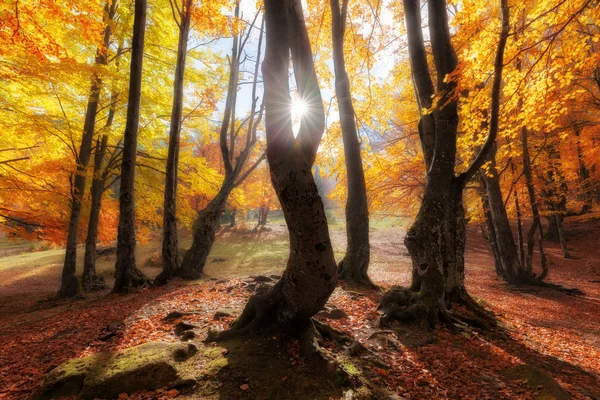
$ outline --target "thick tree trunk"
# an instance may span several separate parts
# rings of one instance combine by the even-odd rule
[[[421,118],[419,132],[427,169],[427,178],[420,210],[405,238],[405,245],[411,256],[413,264],[413,281],[410,289],[392,288],[383,298],[379,308],[383,310],[382,323],[392,319],[416,319],[417,315],[425,316],[431,326],[436,326],[440,317],[449,322],[448,306],[453,303],[465,305],[479,316],[487,316],[486,312],[469,296],[464,286],[465,223],[462,196],[465,185],[482,166],[488,158],[498,132],[499,110],[504,50],[509,32],[508,4],[505,0],[501,0],[502,18],[502,30],[494,64],[494,77],[492,91],[491,112],[488,137],[478,155],[465,172],[456,177],[455,172],[458,117],[458,105],[453,93],[456,89],[456,83],[446,77],[456,69],[458,63],[451,40],[445,0],[428,0],[429,30],[432,50],[437,76],[437,89],[440,96],[439,105]],[[421,27],[420,2],[416,0],[404,0],[409,52],[416,95],[420,107],[430,108],[433,89]]]
[[[178,262],[178,242],[176,206],[177,200],[177,183],[180,141],[180,134],[182,123],[185,66],[193,0],[184,0],[179,25],[179,37],[174,85],[174,91],[170,127],[163,209],[162,271],[155,279],[155,284],[165,284],[177,274]]]
[[[105,181],[102,170],[105,155],[108,142],[108,135],[103,135],[101,140],[97,140],[94,158],[94,175],[91,188],[91,205],[85,249],[84,266],[82,281],[83,288],[88,291],[98,290],[104,288],[104,280],[96,275],[96,248],[98,237],[99,219],[101,208],[101,204]]]
[[[518,193],[515,189],[514,195],[515,201],[515,206],[517,221],[517,237],[519,245],[520,262],[522,267],[525,267],[525,258],[524,239],[522,225],[522,218],[519,200]]]
[[[79,223],[86,182],[87,167],[90,159],[100,92],[102,87],[102,80],[100,74],[94,71],[92,79],[83,129],[83,134],[77,159],[77,169],[72,188],[71,211],[66,246],[66,251],[62,274],[61,285],[58,296],[65,297],[73,297],[78,295],[80,291],[79,282],[75,276],[78,238]],[[105,19],[106,24],[103,35],[103,45],[97,49],[95,61],[96,66],[107,65],[107,53],[112,30],[111,25],[116,9],[116,0],[110,7],[108,1],[105,7],[106,14]]]
[[[266,225],[269,211],[269,207],[267,206],[261,206],[259,209],[258,221],[258,225],[260,226],[264,226]]]
[[[216,230],[218,229],[221,215],[224,211],[227,199],[233,187],[230,182],[224,182],[219,192],[204,209],[199,212],[195,222],[193,242],[191,247],[185,254],[181,265],[177,271],[178,276],[185,279],[199,279],[202,275],[206,261],[215,240]]]
[[[347,181],[347,199],[345,212],[346,218],[347,251],[338,268],[339,277],[350,282],[365,286],[375,286],[371,281],[368,275],[368,269],[370,256],[369,233],[369,214],[365,180],[361,152],[361,144],[358,137],[349,79],[346,71],[344,55],[344,37],[347,8],[349,0],[344,0],[341,8],[339,0],[331,0],[333,57],[335,74],[335,87],[343,139]]]
[[[145,275],[137,269],[135,256],[136,242],[134,189],[135,185],[135,172],[140,110],[143,58],[147,0],[136,0],[135,4],[130,73],[130,82],[126,124],[124,136],[120,186],[119,204],[120,208],[115,271],[115,284],[112,292],[126,293],[134,288],[147,285],[149,281]]]
[[[286,269],[281,278],[273,287],[251,297],[242,314],[229,333],[237,333],[272,327],[283,329],[297,335],[309,327],[310,318],[321,309],[334,289],[337,281],[337,269],[330,240],[324,208],[311,170],[324,129],[324,109],[313,62],[312,53],[299,0],[265,0],[265,16],[267,33],[266,54],[263,64],[263,72],[265,91],[267,152],[272,183],[280,201],[290,236],[290,252]],[[294,73],[300,96],[307,104],[311,114],[303,117],[297,137],[293,135],[290,110],[281,107],[291,102],[288,77],[290,49],[294,66]]]

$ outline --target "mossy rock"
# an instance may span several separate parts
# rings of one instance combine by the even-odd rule
[[[568,400],[572,398],[558,383],[552,376],[545,371],[537,367],[530,365],[524,364],[509,368],[504,371],[505,375],[512,379],[521,379],[526,381],[528,387],[539,392],[536,396],[536,400]]]
[[[50,399],[76,395],[81,398],[101,398],[108,399],[117,398],[120,393],[131,393],[138,390],[152,390],[164,387],[175,387],[193,383],[193,378],[187,374],[182,362],[186,357],[181,357],[185,353],[189,359],[197,350],[194,344],[154,342],[115,352],[106,353],[70,360],[53,369],[44,380],[38,399]]]

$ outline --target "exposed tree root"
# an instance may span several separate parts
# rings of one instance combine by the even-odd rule
[[[436,321],[452,326],[457,323],[469,325],[479,329],[488,330],[498,325],[493,313],[486,310],[473,299],[463,288],[457,289],[446,295],[446,308],[439,308],[433,309],[426,305],[420,293],[413,291],[409,288],[394,286],[384,295],[378,307],[382,314],[380,321],[380,326],[387,326],[394,321],[406,323],[420,323],[427,320],[430,328],[434,328]]]

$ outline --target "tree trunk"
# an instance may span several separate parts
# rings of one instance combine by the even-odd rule
[[[310,318],[321,309],[334,289],[337,281],[337,269],[330,240],[324,208],[311,170],[324,129],[324,109],[313,62],[312,53],[299,0],[265,0],[265,15],[267,35],[265,59],[263,63],[263,73],[265,90],[267,154],[272,182],[282,207],[290,238],[290,251],[286,269],[278,282],[267,291],[252,296],[241,315],[230,332],[236,333],[270,327],[277,327],[297,334],[309,326]],[[282,104],[291,104],[288,75],[290,49],[294,68],[294,73],[300,97],[306,102],[311,115],[303,116],[297,138],[293,135],[290,109],[282,110]]]
[[[102,87],[102,79],[98,72],[93,72],[83,130],[83,134],[77,159],[77,168],[72,189],[71,209],[66,246],[66,251],[62,274],[61,285],[58,296],[65,297],[73,297],[78,295],[80,291],[79,282],[75,276],[78,238],[79,223],[86,182],[87,167],[90,159],[100,92]],[[109,8],[108,1],[105,7],[105,27],[103,35],[103,45],[96,50],[95,66],[107,65],[107,53],[112,30],[111,25],[116,9],[116,0]]]
[[[382,323],[392,319],[406,320],[408,316],[418,315],[426,318],[432,327],[438,323],[440,317],[447,321],[451,320],[446,310],[451,303],[458,303],[466,306],[480,317],[487,313],[468,294],[464,286],[464,252],[466,239],[463,200],[463,190],[466,184],[485,163],[494,144],[498,132],[500,95],[502,81],[503,55],[509,31],[508,5],[506,0],[501,0],[502,18],[502,28],[494,65],[494,76],[488,137],[480,151],[467,170],[459,175],[455,175],[458,116],[458,104],[454,93],[457,84],[447,77],[459,65],[452,45],[445,0],[428,0],[429,33],[437,78],[438,105],[421,116],[419,131],[427,172],[427,178],[420,210],[405,238],[405,245],[411,256],[413,264],[413,281],[410,289],[393,288],[385,294],[379,308],[383,310]],[[430,108],[433,89],[421,27],[420,0],[404,0],[409,52],[414,86],[420,108]]]
[[[229,84],[223,119],[220,131],[220,146],[225,172],[225,176],[219,192],[204,210],[200,211],[194,226],[194,239],[191,248],[186,252],[182,264],[176,274],[185,279],[197,279],[201,277],[205,263],[215,239],[215,233],[218,226],[220,217],[225,207],[229,194],[237,186],[255,169],[264,157],[260,158],[242,174],[242,170],[256,141],[256,131],[262,117],[263,107],[257,112],[256,108],[257,98],[256,93],[263,35],[261,26],[259,37],[252,90],[252,101],[250,115],[248,119],[245,147],[236,155],[234,144],[239,130],[235,125],[235,102],[239,79],[239,72],[240,62],[239,57],[248,36],[240,43],[240,37],[236,34],[233,39],[232,54],[230,64]],[[239,16],[239,1],[237,1],[234,14],[237,19]],[[247,34],[249,36],[253,24]]]
[[[102,168],[108,142],[108,135],[103,135],[101,140],[97,140],[94,158],[94,175],[91,188],[91,205],[85,249],[84,266],[82,281],[83,288],[88,291],[98,290],[104,288],[104,280],[96,275],[96,248],[98,237],[99,219],[101,208],[101,204],[105,181],[103,178]]]
[[[185,254],[182,263],[177,272],[178,276],[184,279],[198,279],[202,276],[205,264],[215,239],[216,231],[218,229],[221,215],[224,211],[228,196],[233,188],[233,185],[229,182],[224,182],[219,192],[204,209],[199,212],[194,227],[194,234],[192,246]]]
[[[112,292],[125,293],[134,288],[147,285],[149,281],[145,275],[137,269],[135,253],[136,245],[134,188],[135,190],[135,172],[140,110],[143,58],[147,0],[136,0],[135,4],[130,73],[130,82],[127,111],[127,115],[123,146],[119,202],[120,213],[119,218],[115,272],[115,284]]]
[[[518,193],[515,189],[514,195],[515,201],[515,206],[517,221],[517,235],[519,246],[520,262],[522,267],[525,267],[525,255],[524,242],[522,224],[522,219],[519,201]]]
[[[237,223],[236,221],[237,209],[233,209],[230,216],[231,218],[229,226],[231,228],[235,227]]]
[[[164,196],[163,217],[162,271],[155,279],[155,284],[165,284],[177,274],[178,262],[178,242],[176,206],[177,200],[177,184],[180,138],[182,122],[185,68],[191,16],[193,0],[184,0],[179,22],[179,36],[176,67],[174,82],[174,92],[171,116]]]
[[[496,167],[495,156],[496,150],[495,147],[490,155],[490,164],[487,171],[482,171],[481,174],[485,183],[490,209],[491,220],[494,228],[497,248],[500,264],[504,272],[502,276],[508,283],[515,284],[523,283],[523,280],[528,278],[524,272],[519,260],[517,248],[507,214],[500,186],[500,179]]]
[[[341,9],[339,0],[331,0],[333,57],[335,76],[335,87],[343,140],[347,180],[347,199],[345,211],[346,219],[347,247],[346,253],[338,267],[339,278],[357,284],[370,287],[375,286],[371,281],[368,275],[368,269],[370,256],[369,233],[369,214],[365,180],[361,154],[361,144],[358,137],[349,79],[346,71],[344,55],[344,37],[347,8],[349,0],[344,0]]]
[[[501,257],[498,248],[494,224],[490,210],[490,206],[486,189],[485,190],[486,184],[483,175],[484,171],[480,171],[480,181],[484,189],[483,189],[481,194],[483,211],[487,229],[487,235],[486,240],[488,240],[490,244],[494,258],[495,269],[497,276],[504,280],[508,279],[507,278],[501,262]]]
[[[527,234],[526,272],[530,276],[535,276],[533,272],[533,257],[535,242],[535,237],[536,229],[538,232],[538,246],[540,255],[542,272],[536,279],[541,282],[546,276],[548,272],[543,245],[543,229],[537,203],[531,167],[531,162],[529,154],[528,141],[528,130],[524,126],[521,130],[522,136],[523,170],[525,177],[526,185],[528,192],[533,218],[533,222]]]
[[[580,129],[576,124],[574,128],[576,140],[576,149],[577,153],[579,178],[582,190],[578,196],[579,200],[585,202],[579,214],[585,214],[591,211],[593,204],[593,193],[590,180],[590,173],[584,162],[582,149],[580,139]]]

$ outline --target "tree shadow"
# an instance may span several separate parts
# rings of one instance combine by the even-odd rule
[[[326,370],[305,361],[299,356],[299,343],[288,338],[273,334],[242,336],[217,343],[212,349],[212,357],[205,369],[202,389],[194,388],[193,394],[217,395],[220,400],[290,399],[319,399],[340,398],[342,394],[341,385]]]

